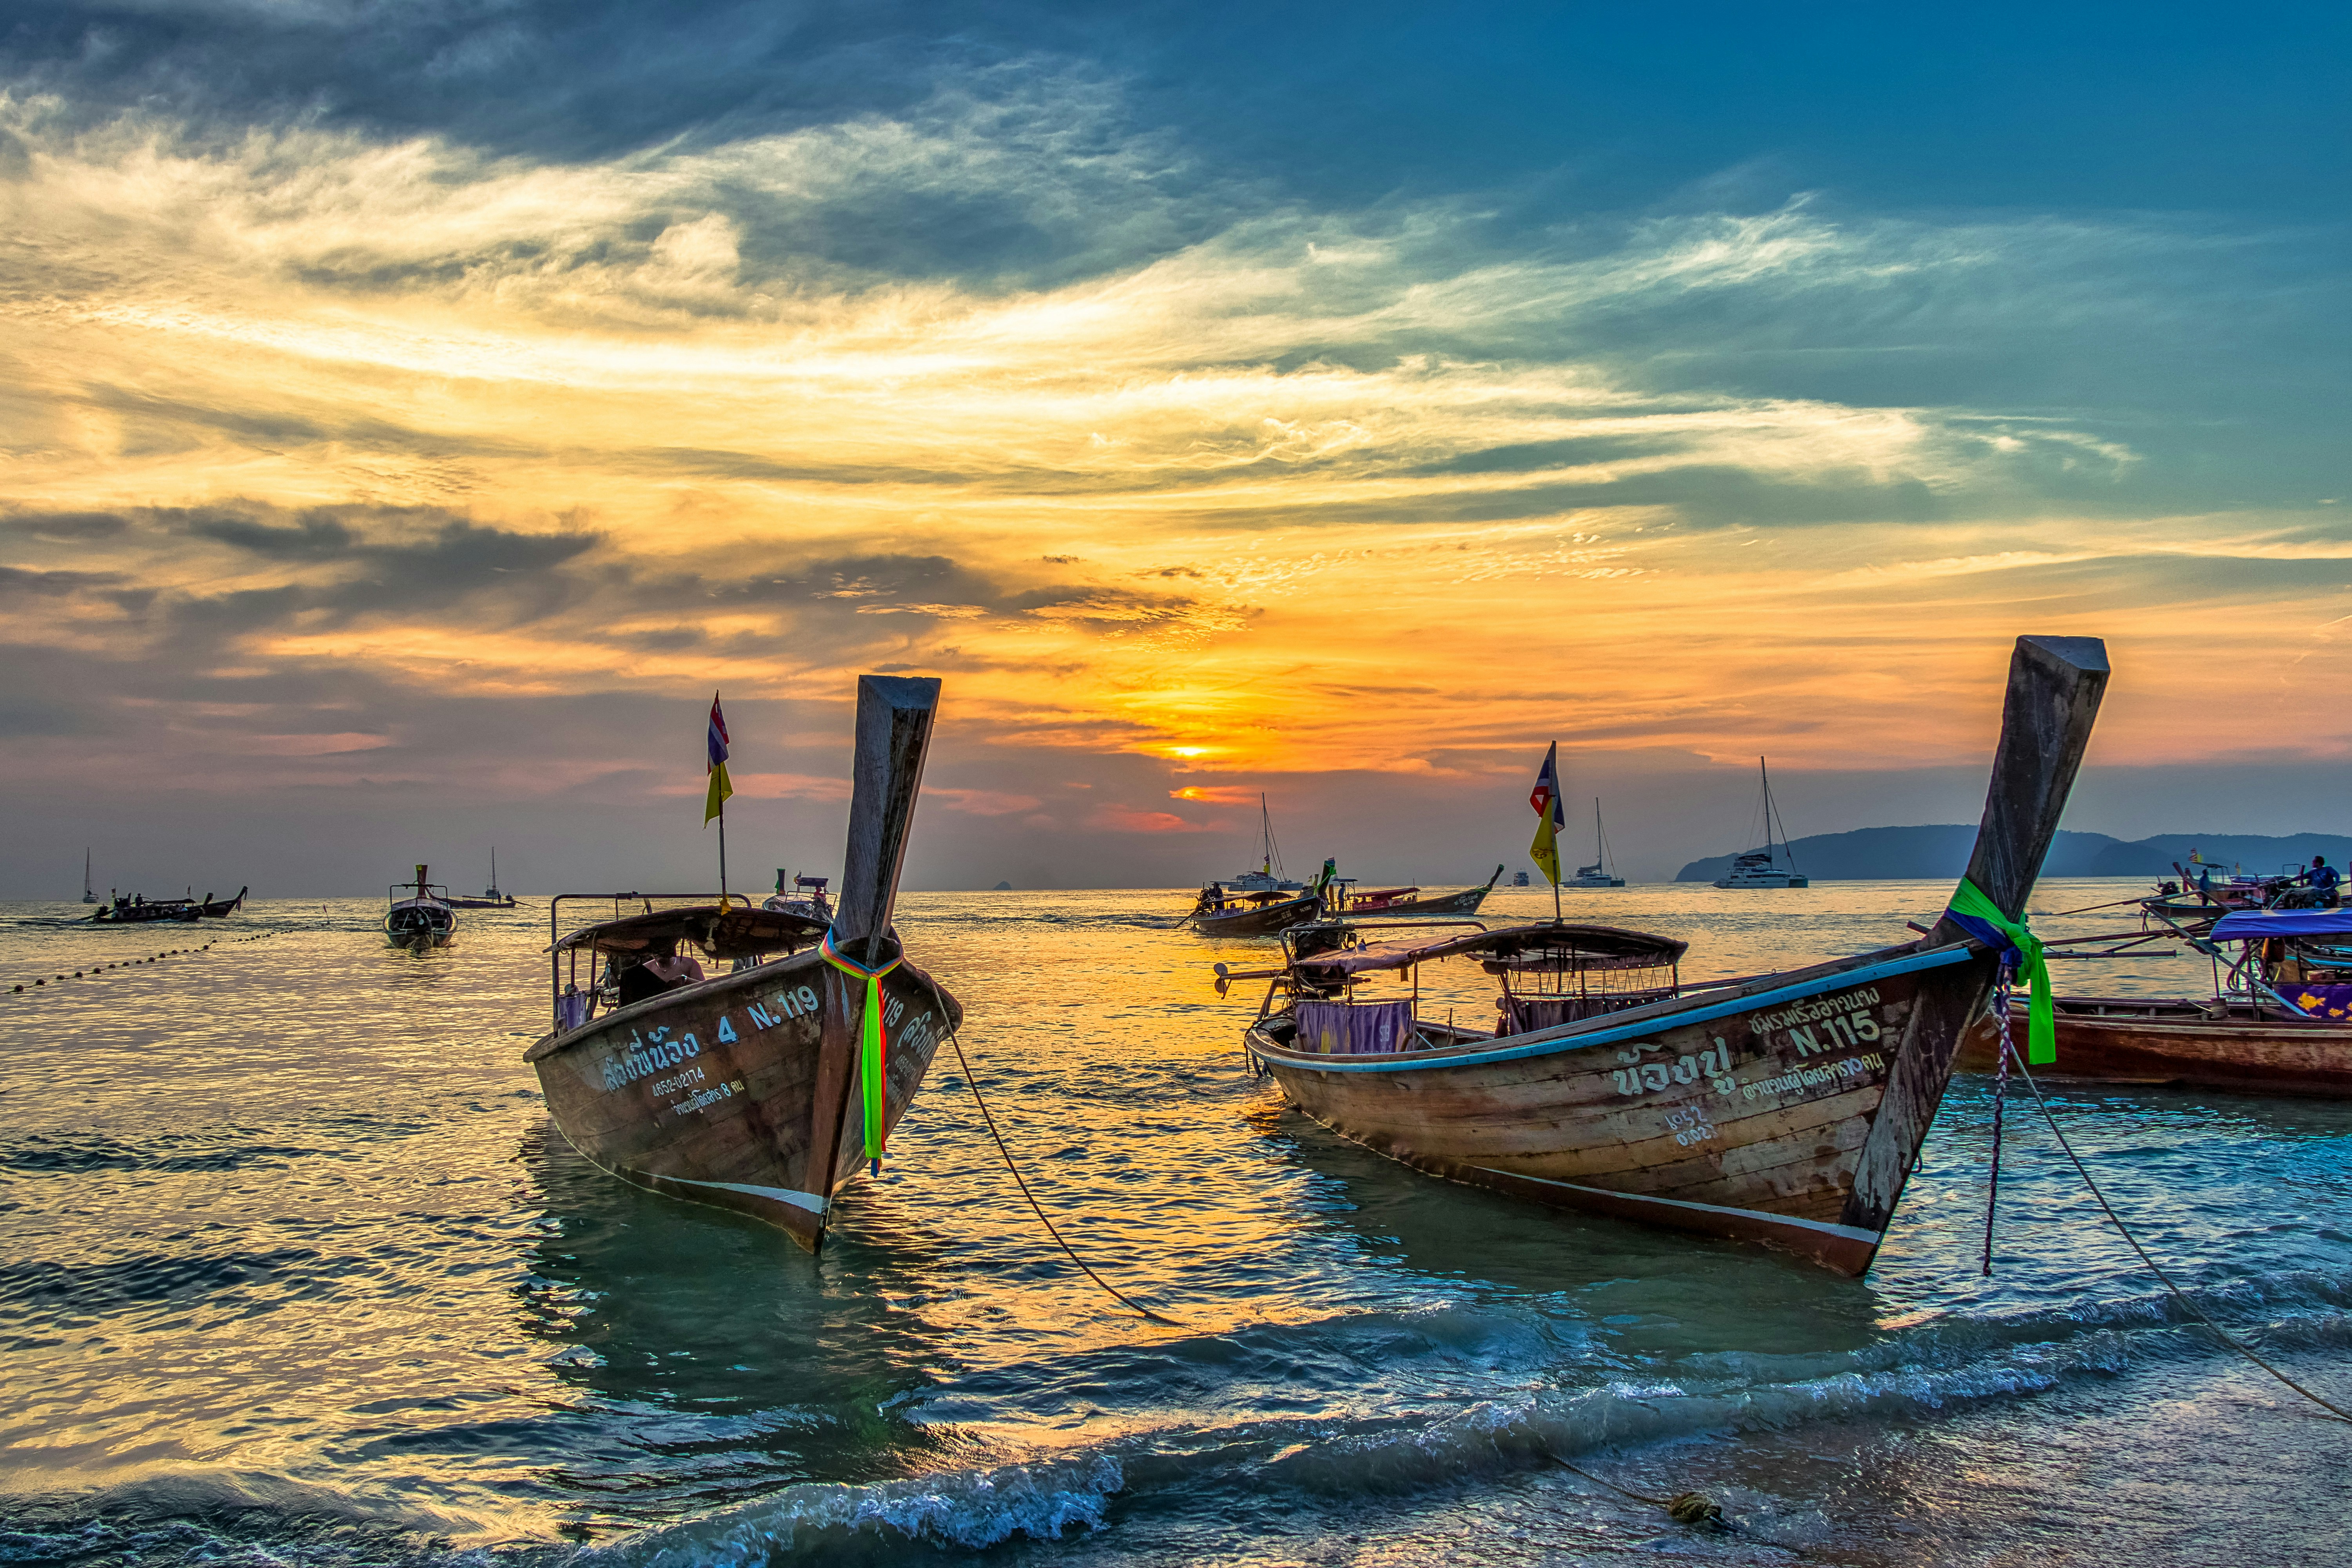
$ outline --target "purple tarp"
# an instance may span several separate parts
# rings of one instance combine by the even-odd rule
[[[1295,1005],[1297,1049],[1328,1054],[1387,1054],[1412,1048],[1414,1041],[1412,1005],[1411,1002],[1352,1003],[1302,1000]]]
[[[2277,989],[2276,994],[2310,1016],[2338,1020],[2352,1018],[2352,984],[2282,984]]]
[[[2252,941],[2292,937],[2352,937],[2352,910],[2242,910],[2224,915],[2210,933],[2213,941]]]

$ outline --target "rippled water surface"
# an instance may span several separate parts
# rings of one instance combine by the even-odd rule
[[[456,947],[419,956],[382,947],[373,902],[266,902],[203,927],[87,928],[70,905],[0,908],[0,1563],[708,1563],[935,1561],[976,1551],[1012,1563],[2336,1563],[2352,1436],[2203,1337],[2107,1228],[2040,1122],[2012,1101],[1993,1276],[1980,1275],[1990,1103],[1981,1079],[1956,1084],[1875,1271],[1849,1282],[1768,1251],[1556,1213],[1415,1175],[1290,1114],[1237,1050],[1258,994],[1215,995],[1207,965],[1258,960],[1269,943],[1212,943],[1177,927],[1181,891],[908,895],[900,915],[911,951],[964,1000],[970,1068],[1055,1222],[1092,1264],[1175,1325],[1140,1323],[1070,1268],[1024,1208],[986,1138],[951,1049],[894,1138],[886,1177],[847,1190],[822,1259],[745,1218],[635,1192],[588,1168],[551,1129],[521,1049],[544,1027],[545,906],[465,913]],[[2053,1110],[2118,1205],[2199,1301],[2299,1376],[2352,1404],[2352,1106],[2176,1091],[2053,1087]],[[1677,884],[1576,895],[1576,914],[1689,940],[1686,977],[1747,973],[1878,946],[1938,909],[1945,885],[1875,883],[1745,894]],[[2202,959],[2069,966],[2063,990],[2194,995],[2210,991]],[[1693,1531],[1578,1470],[1650,1498],[1696,1487],[1726,1504],[1736,1528]],[[2045,885],[2035,907],[2053,912],[2137,890],[2096,881]],[[2114,914],[2042,915],[2044,934],[2125,928]],[[1549,914],[1549,895],[1498,890],[1489,916]]]

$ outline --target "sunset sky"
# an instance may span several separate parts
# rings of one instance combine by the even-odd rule
[[[1527,788],[1548,741],[1561,742],[1577,839],[1600,794],[1622,868],[1644,879],[1748,843],[1756,756],[1769,753],[1791,831],[1975,819],[2009,643],[2020,632],[2104,635],[2117,673],[2069,826],[2112,833],[2351,831],[2352,537],[2347,457],[2347,28],[2335,10],[1990,5],[1925,17],[1875,6],[605,4],[530,0],[73,0],[11,8],[0,42],[0,774],[9,799],[0,897],[68,897],[89,844],[100,889],[372,891],[416,858],[475,886],[495,843],[510,888],[703,884],[702,712],[719,689],[737,739],[730,855],[745,878],[838,861],[853,677],[863,669],[938,674],[946,696],[908,877],[915,887],[1194,884],[1250,859],[1265,790],[1291,865],[1450,883],[1526,864]]]

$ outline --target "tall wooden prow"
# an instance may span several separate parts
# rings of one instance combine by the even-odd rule
[[[2012,921],[2021,916],[2066,806],[2110,673],[2104,643],[2098,638],[2023,637],[2015,643],[1985,810],[1966,876]],[[1948,991],[1923,1006],[1913,1030],[1925,1048],[1902,1052],[1862,1157],[1843,1223],[1874,1232],[1883,1230],[1896,1205],[1918,1147],[1939,1106],[1962,1035],[1985,1008],[1998,973],[1990,955],[1979,964],[1979,984]],[[1928,950],[1967,941],[1970,934],[1946,913],[1917,946]],[[1940,1007],[1952,1016],[1927,1016]]]
[[[831,946],[846,957],[869,966],[890,962],[900,951],[891,922],[895,897],[940,690],[938,679],[871,675],[860,677],[852,773],[853,793],[841,889],[831,927]],[[824,1036],[815,1087],[811,1155],[817,1192],[831,1194],[845,1173],[842,1152],[856,1078],[856,1061],[865,1002],[864,984],[837,968],[827,966],[824,982]]]

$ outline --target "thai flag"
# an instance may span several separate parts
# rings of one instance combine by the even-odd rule
[[[1557,743],[1554,742],[1546,757],[1529,798],[1531,808],[1540,816],[1548,816],[1555,828],[1565,826],[1564,812],[1559,803],[1557,772]]]
[[[729,754],[729,734],[716,691],[709,716],[707,741],[708,754],[705,826],[721,816],[724,803],[733,793],[726,764]]]

